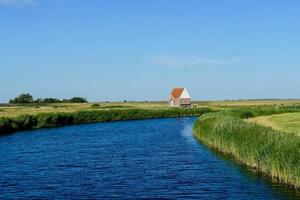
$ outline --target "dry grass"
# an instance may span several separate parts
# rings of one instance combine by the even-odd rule
[[[7,105],[2,105],[0,108],[0,117],[14,117],[22,115],[27,114],[35,115],[39,113],[43,113],[66,112],[74,112],[80,110],[92,110],[111,109],[115,109],[115,108],[119,109],[136,108],[167,108],[167,103],[165,102],[126,102],[106,103],[100,102],[98,108],[92,108],[93,103],[63,103],[43,105],[33,105],[23,106],[17,105],[13,106]]]
[[[215,101],[195,101],[194,104],[202,105],[203,106],[219,106],[226,107],[247,106],[279,106],[286,105],[284,106],[296,105],[300,105],[300,99],[289,99],[285,100],[233,100]]]

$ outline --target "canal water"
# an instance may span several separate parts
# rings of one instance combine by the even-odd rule
[[[192,117],[185,118],[173,118],[127,121],[78,125],[52,129],[45,129],[22,132],[0,138],[0,199],[125,199],[129,198],[212,199],[297,199],[297,193],[270,181],[270,179],[238,165],[233,161],[215,152],[196,141],[192,134],[192,127],[196,118]]]

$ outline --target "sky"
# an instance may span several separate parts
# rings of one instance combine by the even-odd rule
[[[194,100],[249,99],[300,98],[300,2],[296,0],[281,1],[277,0],[254,0],[250,1],[238,0],[150,0],[0,0],[0,102],[5,102],[21,93],[30,93],[36,98],[45,97],[68,98],[81,95],[91,101],[156,100],[166,100],[172,87],[186,87]]]

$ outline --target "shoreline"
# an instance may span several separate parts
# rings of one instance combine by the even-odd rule
[[[234,159],[238,163],[268,176],[279,183],[295,189],[295,190],[299,191],[300,187],[300,169],[299,167],[300,159],[297,154],[300,144],[300,138],[294,134],[277,131],[267,127],[260,126],[256,124],[249,124],[238,117],[231,114],[219,112],[206,114],[197,119],[194,125],[193,132],[195,138],[205,145],[221,153]]]
[[[172,117],[197,116],[201,115],[205,113],[212,112],[212,109],[208,108],[189,108],[185,109],[179,108],[157,109],[142,109],[138,108],[136,109],[122,109],[102,110],[80,111],[73,112],[67,113],[68,112],[46,113],[40,113],[36,115],[21,115],[17,117],[12,118],[6,117],[0,117],[0,136],[5,135],[11,134],[16,132],[28,130],[32,130],[44,128],[48,128],[59,127],[70,125],[92,123],[102,122],[119,121],[129,120],[146,119],[161,118]]]

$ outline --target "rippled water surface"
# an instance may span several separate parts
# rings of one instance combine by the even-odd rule
[[[8,136],[0,137],[0,199],[30,199],[34,198],[43,199],[95,199],[104,198],[108,199],[115,198],[177,198],[212,199],[288,199],[297,198],[297,194],[293,191],[271,182],[266,178],[237,165],[232,161],[217,154],[196,141],[192,135],[192,126],[195,118],[171,118],[167,119],[141,120],[80,125],[51,129],[47,129],[18,133]]]

